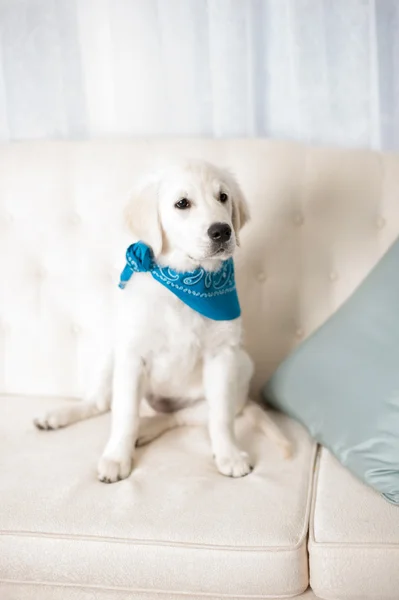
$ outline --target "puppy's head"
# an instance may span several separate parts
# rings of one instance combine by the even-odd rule
[[[184,257],[199,265],[210,260],[225,260],[233,255],[235,249],[239,242],[239,232],[249,217],[248,207],[239,185],[230,173],[203,161],[193,161],[181,166],[171,167],[151,176],[142,182],[132,196],[126,210],[126,216],[129,228],[134,237],[143,241],[151,246],[156,259],[170,255]]]

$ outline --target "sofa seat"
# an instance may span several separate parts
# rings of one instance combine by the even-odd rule
[[[366,600],[370,599],[395,600],[399,599],[399,507],[390,504],[377,493],[359,481],[338,463],[328,451],[323,449],[320,454],[315,484],[310,528],[309,551],[311,585],[317,595],[328,600],[339,598],[345,600]]]
[[[307,537],[316,446],[300,426],[286,417],[275,415],[296,448],[292,460],[284,460],[271,442],[241,421],[236,425],[243,446],[254,456],[256,467],[251,476],[236,480],[221,476],[215,470],[205,428],[184,428],[170,432],[138,452],[134,472],[127,480],[111,485],[100,484],[96,478],[96,464],[105,443],[109,428],[109,414],[56,432],[38,432],[32,425],[33,416],[66,400],[11,396],[0,397],[0,595],[1,599],[48,598],[44,590],[53,589],[52,598],[62,598],[62,590],[75,590],[76,598],[125,598],[117,594],[135,592],[139,598],[179,597],[250,598],[290,597],[300,594],[308,587]],[[96,589],[95,597],[88,593]]]

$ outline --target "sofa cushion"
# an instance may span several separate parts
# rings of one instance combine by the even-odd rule
[[[275,416],[295,446],[295,454],[292,460],[284,460],[272,443],[243,422],[237,428],[244,447],[254,456],[256,467],[251,476],[236,480],[220,476],[215,470],[205,428],[184,428],[170,432],[138,452],[135,470],[127,480],[107,486],[96,480],[96,464],[106,440],[109,426],[109,415],[54,432],[39,432],[32,425],[32,418],[62,400],[4,397],[0,401],[0,581],[26,582],[108,588],[134,591],[221,595],[240,595],[244,598],[286,596],[300,594],[308,586],[307,536],[315,447],[302,427],[286,417]]]
[[[309,544],[310,575],[312,588],[318,596],[325,599],[376,600],[397,600],[399,593],[399,508],[386,502],[379,494],[359,481],[348,471],[326,450],[321,450],[313,497]]]
[[[282,363],[265,388],[265,395],[271,402],[298,419],[308,427],[313,437],[332,451],[339,460],[361,479],[382,493],[392,502],[399,504],[399,370],[398,366],[399,344],[399,239],[393,245],[345,304],[321,327],[300,346]]]

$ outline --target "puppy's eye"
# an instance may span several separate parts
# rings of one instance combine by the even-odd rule
[[[219,201],[222,203],[226,203],[228,200],[228,195],[224,192],[220,192],[219,197]]]
[[[186,198],[181,198],[175,205],[175,207],[182,210],[187,209],[191,207],[191,205],[190,201]]]

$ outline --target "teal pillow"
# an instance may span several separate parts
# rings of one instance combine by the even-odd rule
[[[399,239],[394,244],[353,294],[328,321],[298,347],[279,367],[262,391],[268,402],[302,422],[314,438],[331,451],[355,475],[384,495],[391,502],[399,505]]]

